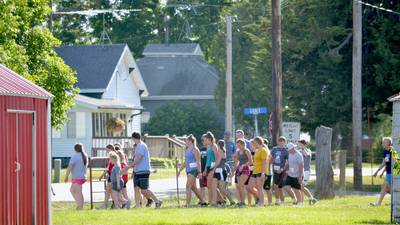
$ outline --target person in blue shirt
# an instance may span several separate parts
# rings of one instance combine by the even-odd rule
[[[246,148],[250,150],[251,148],[251,144],[249,140],[245,139],[245,135],[243,130],[236,130],[235,135],[236,136],[236,140],[240,139],[244,139],[245,140]]]
[[[133,163],[126,169],[134,168],[134,175],[133,182],[134,180],[135,199],[136,207],[140,207],[140,193],[148,199],[152,199],[156,204],[156,208],[161,208],[162,201],[157,198],[151,190],[149,190],[149,179],[151,167],[150,166],[150,155],[149,150],[146,144],[141,141],[141,135],[135,131],[132,135],[132,140],[136,145],[136,149]]]
[[[395,151],[393,147],[392,146],[392,139],[389,137],[385,137],[382,139],[382,143],[384,150],[382,164],[380,165],[378,169],[373,175],[375,178],[384,167],[386,169],[382,172],[381,177],[386,170],[386,175],[385,180],[381,187],[380,197],[379,198],[378,202],[371,203],[372,206],[377,206],[381,205],[382,202],[386,194],[386,193],[390,193],[391,182],[392,172],[392,165],[391,167],[392,161],[392,151]]]
[[[224,138],[226,153],[226,162],[232,169],[233,167],[233,156],[236,150],[236,146],[234,142],[232,140],[231,136],[231,132],[229,131],[225,131],[224,134]]]

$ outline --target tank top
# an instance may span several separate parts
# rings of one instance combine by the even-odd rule
[[[225,164],[227,160],[226,157],[226,151],[225,154],[225,158],[221,158],[219,165],[218,164],[217,168],[222,168],[224,171],[225,167]]]
[[[241,155],[240,150],[238,150],[238,157],[239,165],[243,165],[243,164],[247,163],[248,159],[248,156],[246,155],[246,151],[245,149]]]
[[[197,169],[197,163],[193,152],[194,148],[193,147],[190,149],[185,149],[185,160],[186,168],[186,172],[191,172],[193,170]]]
[[[209,146],[207,148],[207,156],[206,154],[207,159],[206,163],[206,167],[211,167],[212,164],[215,163],[215,155],[213,149],[213,145]]]

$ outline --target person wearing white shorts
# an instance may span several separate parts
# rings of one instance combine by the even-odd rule
[[[312,194],[306,186],[310,180],[310,167],[312,154],[311,150],[306,147],[307,143],[305,140],[299,140],[298,143],[298,149],[303,156],[303,162],[304,168],[303,181],[301,186],[303,195],[302,196],[302,200],[304,200],[304,195],[306,195],[309,199],[309,201],[310,205],[315,204],[317,201],[313,196]]]

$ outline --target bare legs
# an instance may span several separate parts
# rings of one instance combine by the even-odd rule
[[[81,210],[83,209],[84,199],[82,191],[82,185],[74,183],[72,183],[70,190],[71,193],[77,205],[77,210]]]
[[[240,203],[245,204],[245,182],[247,181],[248,177],[247,175],[240,175],[242,176],[238,176],[237,181],[238,179],[238,183],[236,185],[237,192],[238,194],[238,198],[240,202]]]
[[[203,196],[197,188],[196,185],[196,177],[195,177],[191,174],[190,173],[187,177],[186,190],[186,203],[187,207],[191,202],[192,192],[192,190],[200,201],[202,204],[204,201]]]
[[[264,197],[263,186],[265,181],[265,177],[258,177],[254,180],[256,180],[256,187],[258,195],[258,206],[263,206],[264,204]]]
[[[248,205],[251,206],[251,202],[252,196],[256,199],[257,199],[259,194],[258,193],[256,187],[256,179],[252,177],[251,176],[248,184],[246,188],[247,189],[248,201]]]

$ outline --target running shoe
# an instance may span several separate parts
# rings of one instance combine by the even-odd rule
[[[160,199],[159,201],[155,203],[155,207],[158,208],[160,208],[162,204],[162,202]]]
[[[312,205],[316,204],[318,200],[314,198],[310,200],[309,199],[310,205]]]
[[[146,207],[150,207],[152,205],[153,201],[152,199],[147,199],[147,202]]]
[[[370,203],[370,205],[376,207],[376,206],[380,206],[381,205],[377,202],[373,202],[375,203]]]

